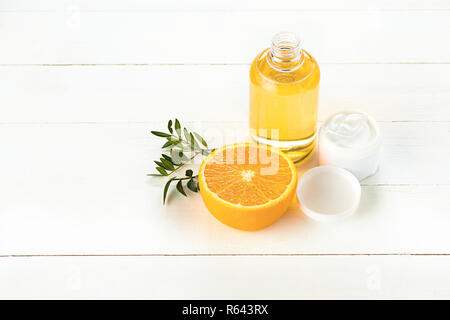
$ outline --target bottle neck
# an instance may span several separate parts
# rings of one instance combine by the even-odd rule
[[[304,56],[300,45],[300,41],[295,34],[286,32],[282,32],[277,34],[273,37],[271,46],[267,55],[267,60],[270,66],[278,71],[285,72],[291,72],[297,70],[302,65],[304,60]]]

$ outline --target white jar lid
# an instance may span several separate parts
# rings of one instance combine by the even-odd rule
[[[352,174],[346,170],[335,166],[320,166],[309,170],[301,177],[297,187],[297,193],[301,209],[306,215],[315,220],[329,222],[340,220],[354,213],[357,209],[359,205],[361,193],[361,187],[357,178]]]

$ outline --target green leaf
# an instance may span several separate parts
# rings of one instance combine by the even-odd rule
[[[166,159],[164,158],[159,159],[161,160],[161,161],[164,165],[163,167],[171,171],[173,171],[175,169],[172,163]]]
[[[190,136],[191,140],[190,138],[191,144],[191,148],[192,146],[197,149],[201,149],[201,147],[200,147],[195,139],[193,134],[191,133],[190,132]]]
[[[159,161],[156,161],[155,159],[154,163],[158,166],[164,168],[166,167],[163,165],[164,164]]]
[[[192,180],[194,179],[190,179],[187,184],[187,186],[191,191],[196,192],[198,191],[197,186],[197,184]]]
[[[162,154],[162,157],[169,161],[173,164],[174,164],[172,158],[169,156],[165,154]]]
[[[163,197],[163,204],[165,204],[168,190],[170,185],[173,180],[173,178],[171,179],[169,179],[166,184],[164,188]]]
[[[180,144],[181,142],[180,140],[171,138],[170,140],[172,143],[173,147],[177,147],[182,148],[182,145]]]
[[[170,137],[170,134],[165,133],[163,132],[155,131],[151,131],[152,134],[156,136],[163,137]]]
[[[187,196],[184,190],[182,185],[182,181],[180,180],[179,180],[176,186],[177,190],[182,194],[185,196]]]
[[[167,141],[162,147],[162,149],[164,149],[169,147],[174,143],[171,141]]]
[[[194,132],[193,132],[198,141],[203,145],[203,146],[208,147],[207,143],[206,142],[198,133]]]
[[[167,176],[168,174],[164,169],[160,167],[156,167],[157,171],[161,173],[162,175]]]
[[[175,129],[177,133],[177,134],[180,138],[181,134],[181,127],[180,123],[178,119],[175,119]]]
[[[185,128],[184,128],[183,132],[184,130],[184,135],[187,141],[189,142],[190,140],[190,136],[189,131]]]
[[[186,188],[194,193],[200,191],[198,180],[198,175],[194,175],[194,172],[190,169],[185,170],[185,176],[181,177],[172,176],[176,170],[187,164],[196,156],[200,153],[206,155],[211,153],[206,142],[198,133],[190,131],[189,128],[182,127],[180,122],[177,118],[167,121],[167,132],[155,131],[150,131],[153,135],[164,138],[162,147],[161,158],[155,161],[157,173],[151,174],[147,174],[147,176],[159,177],[168,176],[168,180],[164,186],[163,203],[166,204],[168,193],[173,181],[177,181],[176,186],[177,191],[187,197]]]

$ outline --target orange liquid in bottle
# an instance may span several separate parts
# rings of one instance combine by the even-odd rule
[[[300,49],[298,40],[291,33],[282,33],[276,35],[273,40],[272,47],[261,52],[253,61],[250,72],[250,122],[251,136],[256,142],[268,144],[279,148],[287,153],[293,161],[298,163],[307,158],[312,152],[315,145],[318,108],[318,98],[320,75],[318,64],[310,54]]]

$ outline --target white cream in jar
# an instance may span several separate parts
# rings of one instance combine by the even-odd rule
[[[321,127],[319,135],[319,165],[331,165],[343,168],[354,174],[360,181],[374,174],[378,169],[380,158],[381,136],[376,121],[368,115],[360,112],[353,112],[349,111],[337,113],[329,117]]]

